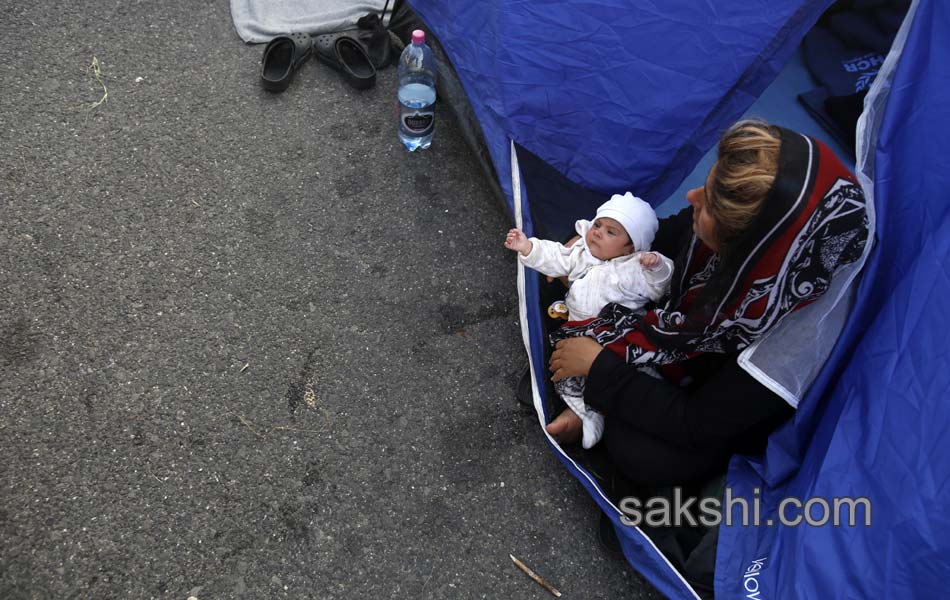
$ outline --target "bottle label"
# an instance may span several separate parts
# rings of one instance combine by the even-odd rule
[[[402,121],[405,129],[415,135],[421,136],[428,135],[432,130],[434,126],[434,113],[431,111],[421,112],[417,111],[402,115]]]

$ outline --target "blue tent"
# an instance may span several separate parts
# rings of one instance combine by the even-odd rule
[[[950,443],[942,443],[950,428],[950,350],[942,338],[950,324],[950,201],[950,154],[940,141],[950,134],[950,5],[936,0],[915,0],[866,103],[858,161],[863,184],[876,209],[876,241],[858,286],[852,312],[829,360],[788,424],[773,434],[764,457],[734,457],[726,481],[734,496],[762,499],[762,519],[774,518],[784,498],[867,498],[872,525],[843,526],[720,526],[715,582],[717,598],[897,598],[942,596],[950,572],[950,456]],[[725,0],[715,3],[669,0],[664,3],[410,0],[410,5],[441,42],[472,107],[512,214],[528,233],[556,236],[567,233],[575,218],[586,215],[610,193],[630,189],[658,206],[684,181],[725,127],[745,113],[780,71],[830,2]],[[697,594],[642,531],[624,526],[621,543],[631,564],[670,598],[697,598]],[[548,408],[541,381],[544,352],[536,274],[519,271],[522,319],[542,419]],[[608,515],[620,514],[589,474],[552,443],[552,447]],[[547,181],[553,172],[566,182],[567,193],[531,196],[526,180]]]

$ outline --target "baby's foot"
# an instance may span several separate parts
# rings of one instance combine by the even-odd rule
[[[580,440],[582,433],[583,425],[580,417],[575,413],[571,409],[567,408],[554,419],[551,423],[546,426],[546,430],[558,443],[563,445],[575,443]]]

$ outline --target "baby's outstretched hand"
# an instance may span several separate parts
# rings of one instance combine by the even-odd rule
[[[656,253],[650,252],[642,253],[640,257],[640,262],[643,267],[651,270],[655,268],[660,264],[660,260]]]
[[[504,244],[506,248],[519,252],[523,255],[527,256],[530,252],[532,248],[532,244],[530,241],[520,229],[514,228],[509,230]]]

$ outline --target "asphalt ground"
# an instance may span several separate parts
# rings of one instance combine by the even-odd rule
[[[382,71],[374,89],[357,93],[328,67],[311,60],[284,94],[266,94],[257,83],[261,46],[245,46],[232,29],[228,2],[80,2],[5,3],[0,24],[0,490],[0,598],[548,598],[508,558],[512,552],[571,598],[657,598],[657,593],[624,563],[597,545],[595,505],[547,447],[536,418],[516,403],[513,389],[525,359],[518,323],[514,256],[501,245],[509,222],[446,107],[438,106],[435,142],[428,152],[407,153],[395,135],[395,69]]]

